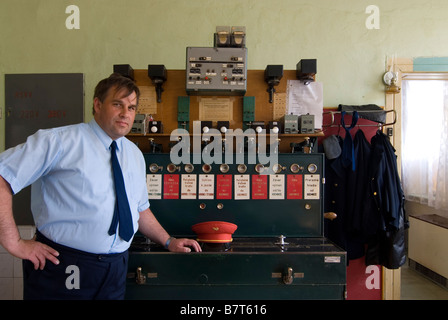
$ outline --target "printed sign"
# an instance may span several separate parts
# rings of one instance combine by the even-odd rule
[[[291,175],[287,175],[287,199],[302,199],[303,196],[302,191],[303,183],[303,179],[302,175],[298,175],[294,174],[295,175],[289,174]]]
[[[304,198],[307,199],[319,199],[320,197],[320,175],[318,174],[312,174],[310,175],[305,175],[304,178]]]
[[[147,174],[147,178],[146,180],[148,192],[148,199],[161,199],[162,197],[162,175],[158,174]]]
[[[234,192],[235,194],[234,196],[235,200],[243,200],[250,199],[250,176],[248,175],[235,175],[234,178],[235,188]]]
[[[285,197],[284,175],[270,175],[269,178],[269,199],[284,199]]]
[[[166,199],[179,199],[179,175],[175,174],[165,174],[163,179],[164,183],[163,190],[163,198]]]
[[[229,175],[217,175],[217,179],[216,184],[217,182],[216,195],[216,199],[232,199],[232,175],[228,174]]]
[[[267,175],[252,175],[252,199],[259,199],[257,200],[267,199]]]
[[[201,199],[214,199],[214,175],[204,174],[200,174],[199,177],[199,187],[198,198]]]
[[[196,199],[197,180],[197,176],[194,174],[182,174],[181,187],[181,199]]]

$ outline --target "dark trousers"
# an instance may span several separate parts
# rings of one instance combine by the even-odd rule
[[[63,300],[70,299],[93,300],[118,300],[124,298],[125,291],[128,256],[128,252],[113,254],[92,254],[57,244],[43,236],[40,232],[37,231],[36,240],[46,244],[59,252],[58,258],[60,262],[57,266],[47,259],[44,270],[34,270],[34,264],[28,260],[23,260],[23,272],[24,292],[23,296],[24,300],[43,300],[52,299]]]

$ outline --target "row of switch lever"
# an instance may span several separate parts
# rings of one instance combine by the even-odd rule
[[[273,164],[272,169],[273,173],[279,174],[287,169],[286,167],[279,164]],[[297,164],[291,164],[289,168],[292,173],[296,173],[303,172],[304,167]],[[181,170],[181,167],[172,163],[167,165],[167,170],[170,174]],[[149,167],[150,173],[156,173],[164,169],[156,163],[152,163]],[[269,169],[269,167],[266,167],[262,164],[255,164],[254,170],[258,173],[262,173]],[[228,173],[230,169],[229,164],[220,164],[219,168],[221,173]],[[243,164],[239,164],[237,167],[237,171],[242,174],[248,170],[247,165]],[[202,171],[205,173],[210,173],[213,167],[209,164],[202,164]],[[192,173],[194,170],[194,164],[185,164],[184,169],[186,173]],[[307,168],[308,172],[314,174],[317,170],[317,165],[313,164],[309,164]]]

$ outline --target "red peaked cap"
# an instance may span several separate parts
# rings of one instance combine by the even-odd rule
[[[209,222],[204,222],[196,224],[192,226],[192,230],[197,234],[197,240],[201,242],[224,243],[230,242],[233,240],[232,237],[233,234],[237,228],[237,225],[228,222],[220,221],[207,221]]]

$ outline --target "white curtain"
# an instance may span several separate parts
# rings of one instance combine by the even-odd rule
[[[438,209],[448,210],[448,154],[447,150],[448,140],[448,80],[403,80],[402,85],[403,96],[402,113],[402,181],[406,199],[419,202]]]

